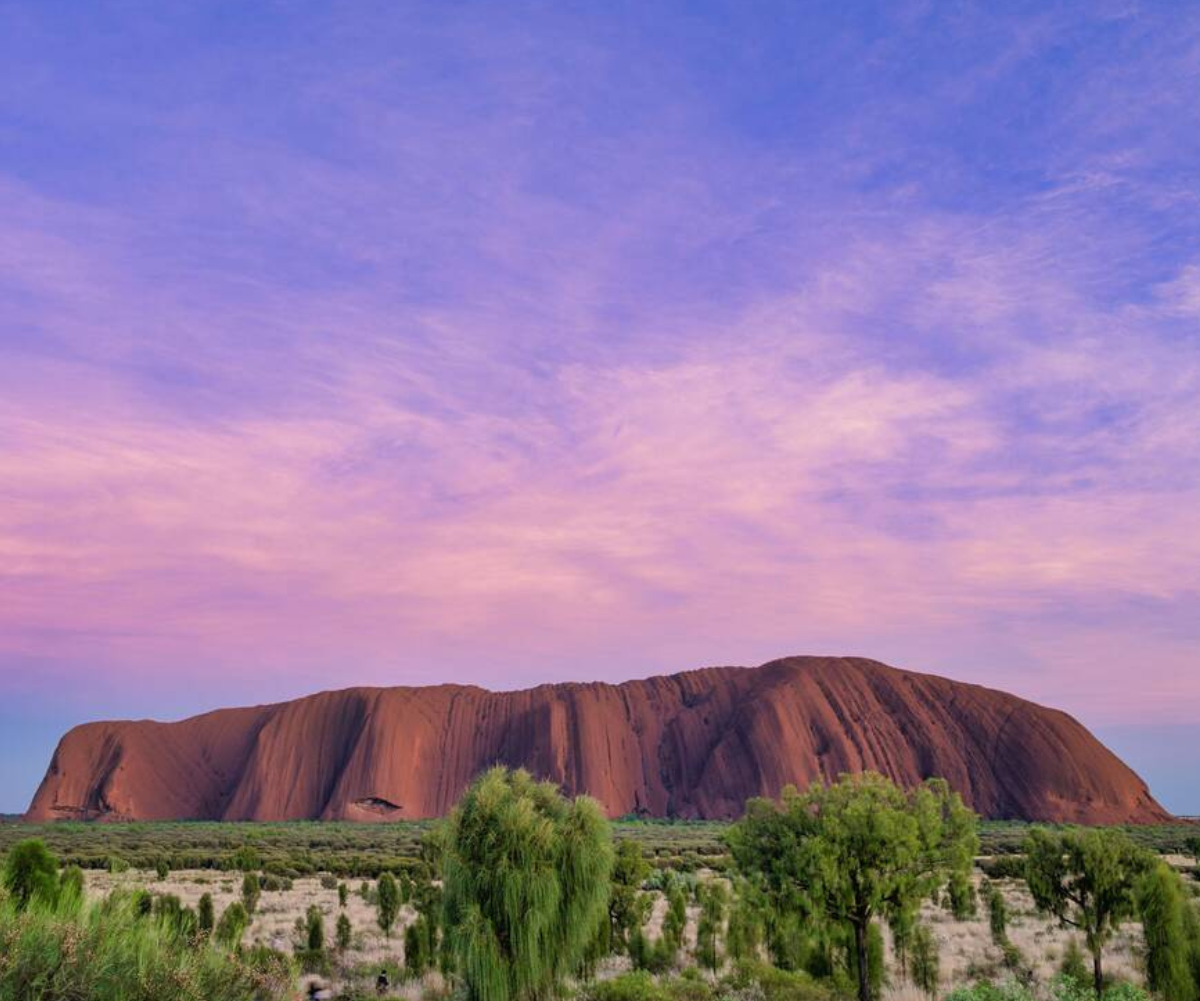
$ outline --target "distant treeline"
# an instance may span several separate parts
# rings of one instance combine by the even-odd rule
[[[433,820],[377,824],[305,821],[273,823],[182,821],[175,822],[0,824],[0,854],[22,839],[40,837],[63,863],[91,870],[108,868],[254,870],[294,877],[326,872],[345,877],[374,877],[385,871],[411,871],[419,864],[421,839],[433,828]],[[726,822],[623,817],[612,824],[616,839],[636,842],[655,867],[685,872],[703,869],[724,870],[729,862],[724,837],[730,825]],[[1187,842],[1200,834],[1200,825],[1193,823],[1121,827],[1135,844],[1155,852],[1189,854]],[[1012,821],[986,821],[980,824],[980,853],[986,857],[1019,854],[1031,824]]]

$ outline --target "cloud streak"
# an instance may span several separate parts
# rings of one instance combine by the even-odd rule
[[[0,130],[17,138],[0,165],[0,679],[27,712],[61,698],[77,717],[140,688],[136,711],[173,712],[336,685],[458,679],[504,687],[566,677],[621,677],[798,652],[855,652],[1011,689],[1103,721],[1200,720],[1195,651],[1200,625],[1200,359],[1197,329],[1200,209],[1183,180],[1192,110],[1173,97],[1197,50],[1197,20],[1050,11],[1034,19],[879,10],[843,21],[636,15],[579,21],[533,4],[522,19],[367,6],[341,22],[264,19],[227,34],[195,9],[100,36],[95,48],[68,62],[88,27],[27,9],[3,64],[39,77],[0,102]],[[712,61],[758,70],[728,79]]]

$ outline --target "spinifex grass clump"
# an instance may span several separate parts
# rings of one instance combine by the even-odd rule
[[[203,939],[183,937],[171,922],[142,914],[131,896],[118,896],[99,904],[83,905],[77,898],[51,904],[36,900],[20,911],[11,900],[0,901],[0,1001],[75,1001],[163,1001],[245,1001],[250,998],[279,999],[291,996],[292,978],[289,964],[281,957],[267,953],[231,954]]]
[[[527,772],[493,768],[473,784],[451,816],[445,838],[443,863],[446,927],[457,968],[472,1001],[530,1001],[556,994],[564,978],[578,969],[606,920],[613,851],[609,824],[595,801],[585,797],[567,802],[552,784],[535,782]]]

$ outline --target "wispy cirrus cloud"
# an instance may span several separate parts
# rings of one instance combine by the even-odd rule
[[[454,679],[506,686],[569,676],[610,678],[806,651],[855,652],[1013,689],[1101,720],[1198,718],[1194,657],[1200,597],[1200,366],[1196,317],[1200,208],[1187,181],[1195,112],[1177,97],[1193,69],[1200,22],[1182,14],[1048,8],[1028,17],[891,7],[798,23],[787,11],[575,17],[533,5],[521,16],[368,6],[336,21],[267,15],[229,29],[191,7],[105,33],[26,8],[5,53],[0,125],[0,339],[0,679],[28,707],[77,686],[79,703],[109,712],[175,711],[336,685]]]

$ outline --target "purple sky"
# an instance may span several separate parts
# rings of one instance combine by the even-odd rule
[[[796,653],[853,653],[998,687],[1069,710],[1119,747],[1173,809],[1200,813],[1200,14],[1194,3],[466,3],[244,4],[60,3],[0,3],[0,809],[23,810],[63,728],[95,717],[166,716],[356,684],[468,681],[508,689],[548,680],[632,677]]]

